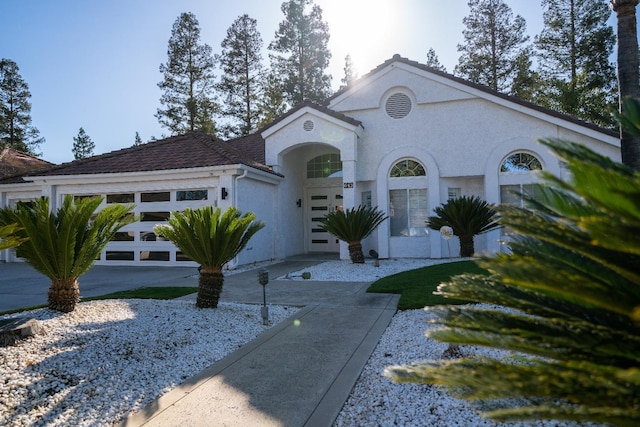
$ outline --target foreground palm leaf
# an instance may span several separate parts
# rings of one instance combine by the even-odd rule
[[[8,249],[16,247],[20,245],[20,244],[27,239],[17,237],[15,232],[19,229],[17,224],[8,224],[10,225],[0,226],[0,250]]]
[[[66,195],[62,205],[55,213],[51,212],[48,198],[41,198],[28,203],[20,203],[14,208],[5,208],[0,210],[0,225],[15,223],[20,227],[14,234],[17,238],[26,239],[16,250],[16,255],[51,280],[51,284],[48,295],[48,307],[54,310],[65,312],[73,311],[79,299],[78,278],[92,267],[104,248],[118,230],[135,220],[132,216],[127,214],[133,209],[132,205],[112,205],[106,207],[95,215],[95,211],[102,202],[102,198],[86,198],[75,201],[71,195]]]
[[[387,372],[395,381],[446,384],[466,399],[493,399],[500,404],[484,415],[499,420],[530,419],[555,419],[602,422],[623,426],[640,426],[640,174],[576,144],[558,141],[544,141],[547,145],[566,161],[573,176],[571,184],[545,173],[546,184],[534,200],[528,198],[529,208],[503,206],[499,208],[502,223],[517,232],[511,244],[512,253],[483,259],[479,264],[491,272],[489,277],[462,275],[439,287],[439,294],[459,299],[500,305],[514,310],[482,309],[476,306],[441,306],[434,309],[443,327],[429,333],[430,337],[450,343],[479,345],[514,351],[521,355],[501,360],[482,359],[470,357],[451,361],[434,361],[409,366],[389,368]]]
[[[237,256],[255,233],[265,226],[263,222],[254,222],[255,214],[248,212],[242,215],[240,211],[232,207],[227,209],[223,214],[219,208],[214,210],[210,205],[199,209],[186,209],[181,213],[172,213],[167,225],[157,225],[153,228],[155,233],[166,238],[174,243],[185,255],[201,265],[196,306],[200,308],[216,308],[222,291],[224,279],[222,271],[224,265]]]
[[[460,243],[460,257],[472,257],[475,251],[473,237],[477,235],[484,233],[499,227],[497,220],[497,212],[485,201],[477,197],[462,196],[448,201],[442,205],[434,209],[436,216],[432,216],[428,218],[428,227],[434,230],[439,230],[444,226],[450,226],[453,230],[453,234],[459,237]]]
[[[361,241],[370,235],[387,217],[382,211],[377,210],[377,208],[362,205],[357,208],[352,208],[345,211],[341,210],[337,210],[326,215],[320,222],[320,228],[328,232],[341,240],[347,242],[350,256],[352,263],[364,263],[364,256],[362,249]]]

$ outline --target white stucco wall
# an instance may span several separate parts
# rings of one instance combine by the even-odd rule
[[[388,189],[387,178],[390,165],[403,158],[415,159],[424,165],[427,172],[429,208],[431,210],[446,201],[448,187],[459,187],[462,195],[480,197],[492,203],[500,202],[500,186],[521,180],[518,176],[500,176],[499,169],[503,159],[517,151],[525,151],[539,158],[545,170],[561,175],[560,163],[538,140],[542,138],[562,138],[580,142],[592,149],[616,160],[620,159],[619,143],[616,138],[595,130],[487,93],[426,71],[415,69],[405,64],[394,64],[332,100],[329,107],[362,122],[364,130],[358,142],[357,179],[364,181],[374,181],[378,204],[388,210]],[[458,239],[453,239],[448,243],[440,238],[438,232],[431,231],[427,239],[389,237],[388,224],[383,224],[376,235],[381,257],[422,256],[438,257],[459,251]],[[406,117],[398,119],[390,118],[385,111],[385,102],[390,95],[399,92],[407,95],[412,101],[411,111]],[[476,248],[478,252],[499,250],[499,231],[476,237]]]

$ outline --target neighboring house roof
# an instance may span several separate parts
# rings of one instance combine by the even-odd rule
[[[22,152],[21,152],[8,147],[0,150],[0,179],[4,179],[15,176],[37,172],[48,169],[56,165]]]
[[[45,172],[31,175],[71,175],[136,172],[166,170],[241,164],[269,172],[274,173],[271,169],[242,153],[242,151],[228,143],[201,132],[191,132],[186,134],[175,136],[144,144],[62,164]]]
[[[446,78],[458,83],[486,93],[515,103],[534,110],[586,127],[611,136],[619,137],[619,132],[601,127],[566,114],[558,112],[518,98],[494,90],[486,86],[472,82],[414,61],[408,59],[396,54],[391,58],[358,79],[350,85],[342,88],[324,101],[322,105],[330,105],[331,101],[348,91],[359,82],[377,73],[393,63],[399,62]]]

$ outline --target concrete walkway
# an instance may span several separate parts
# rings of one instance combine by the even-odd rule
[[[264,333],[256,339],[158,399],[143,410],[129,417],[122,425],[131,426],[331,426],[347,398],[361,371],[395,313],[399,296],[387,294],[366,294],[367,282],[326,282],[273,280],[278,277],[314,264],[319,261],[298,259],[267,267],[272,281],[267,286],[267,303],[305,306],[294,315]],[[225,277],[225,284],[221,300],[245,303],[263,303],[263,288],[258,284],[256,270]]]

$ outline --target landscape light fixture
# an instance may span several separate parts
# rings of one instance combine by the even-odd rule
[[[261,313],[264,325],[268,325],[269,321],[268,316],[269,318],[268,308],[266,304],[266,286],[269,281],[269,272],[265,268],[258,270],[258,280],[260,284],[263,288],[263,305],[261,308]]]

